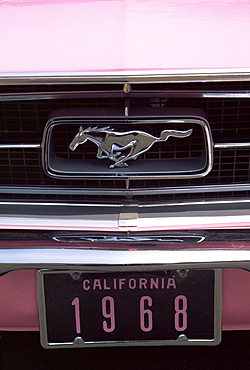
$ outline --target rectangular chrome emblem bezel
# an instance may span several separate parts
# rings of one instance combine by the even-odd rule
[[[179,179],[204,177],[211,171],[213,163],[213,145],[211,131],[208,121],[201,115],[171,115],[164,117],[151,117],[147,119],[144,117],[131,117],[125,121],[123,117],[113,117],[109,119],[105,119],[100,117],[81,117],[66,115],[65,116],[59,115],[54,117],[47,122],[44,132],[42,148],[43,167],[45,172],[50,176],[55,178],[74,179],[94,178],[119,179]],[[191,125],[202,131],[203,148],[202,153],[198,158],[176,159],[153,160],[141,159],[140,156],[134,161],[130,161],[128,167],[118,167],[112,168],[104,160],[94,159],[82,161],[64,158],[59,158],[54,152],[54,132],[64,125],[70,126],[76,128],[93,126],[122,128],[125,124],[132,130],[136,130],[136,127],[151,125],[156,126],[161,125],[170,130],[174,126],[186,127],[187,131]],[[184,143],[186,139],[177,139]],[[84,150],[84,144],[82,147],[76,150]]]

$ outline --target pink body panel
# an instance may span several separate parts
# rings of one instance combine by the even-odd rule
[[[1,303],[0,308],[0,330],[38,330],[39,323],[38,322],[37,296],[36,277],[36,270],[17,270],[4,275],[0,277],[0,299]]]
[[[247,42],[247,38],[250,32],[250,1],[239,1],[209,0],[189,2],[185,0],[119,0],[86,1],[26,0],[2,0],[0,6],[0,46],[1,50],[0,73],[41,72],[80,72],[115,71],[120,72],[124,71],[163,70],[177,71],[193,69],[205,70],[250,68],[250,49]]]
[[[36,270],[24,270],[22,271],[14,271],[0,277],[0,298],[1,302],[0,309],[0,330],[39,330],[37,301],[36,274]],[[225,330],[250,330],[250,295],[245,293],[250,291],[250,272],[238,269],[225,269],[223,272],[223,297],[222,328]]]

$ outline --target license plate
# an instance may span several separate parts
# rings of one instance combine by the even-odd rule
[[[179,345],[196,344],[214,345],[219,343],[221,330],[220,319],[220,270],[179,270],[132,272],[109,272],[55,271],[42,270],[38,272],[39,292],[39,308],[41,343],[45,348],[68,347],[114,346],[129,345]]]

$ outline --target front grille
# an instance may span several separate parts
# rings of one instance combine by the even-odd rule
[[[250,179],[250,148],[214,148],[213,169],[206,177],[191,179],[136,179],[128,181],[121,179],[58,179],[52,178],[45,174],[42,167],[41,148],[5,148],[2,144],[41,144],[45,125],[52,112],[58,109],[69,109],[110,110],[118,110],[122,113],[127,106],[131,115],[139,114],[148,117],[149,112],[158,112],[165,109],[198,109],[204,111],[210,125],[214,143],[242,143],[250,141],[249,117],[250,113],[250,99],[238,95],[250,90],[250,82],[232,82],[230,83],[212,83],[132,85],[131,93],[127,94],[123,93],[121,85],[80,85],[0,87],[0,142],[2,146],[0,150],[0,161],[1,169],[0,190],[2,198],[11,197],[15,199],[25,197],[41,199],[74,199],[78,200],[91,199],[91,194],[95,197],[99,190],[100,197],[114,197],[114,190],[118,191],[118,197],[130,197],[134,195],[133,190],[142,190],[134,194],[138,199],[159,197],[163,199],[182,198],[202,198],[211,197],[211,193],[199,190],[203,186],[207,186],[248,184]],[[173,139],[168,146],[159,146],[146,154],[144,158],[155,160],[173,156],[180,156],[180,151],[176,152],[176,143],[179,139]],[[58,140],[56,149],[63,158],[69,158],[69,152],[65,148],[65,143],[74,134],[66,126],[62,140]],[[231,190],[220,192],[218,189],[212,193],[212,197],[231,196],[249,196],[248,191],[239,186]],[[89,143],[89,149],[86,155],[86,159],[93,158],[96,154],[96,147]],[[200,140],[197,136],[195,147],[199,156],[200,150]],[[192,187],[192,191],[188,191],[174,190],[188,187]],[[52,193],[54,188],[60,188],[61,192]],[[25,187],[32,187],[32,192],[25,191]],[[75,195],[70,189],[78,189]],[[77,153],[78,157],[82,159],[82,154]],[[11,187],[11,191],[6,190]]]

